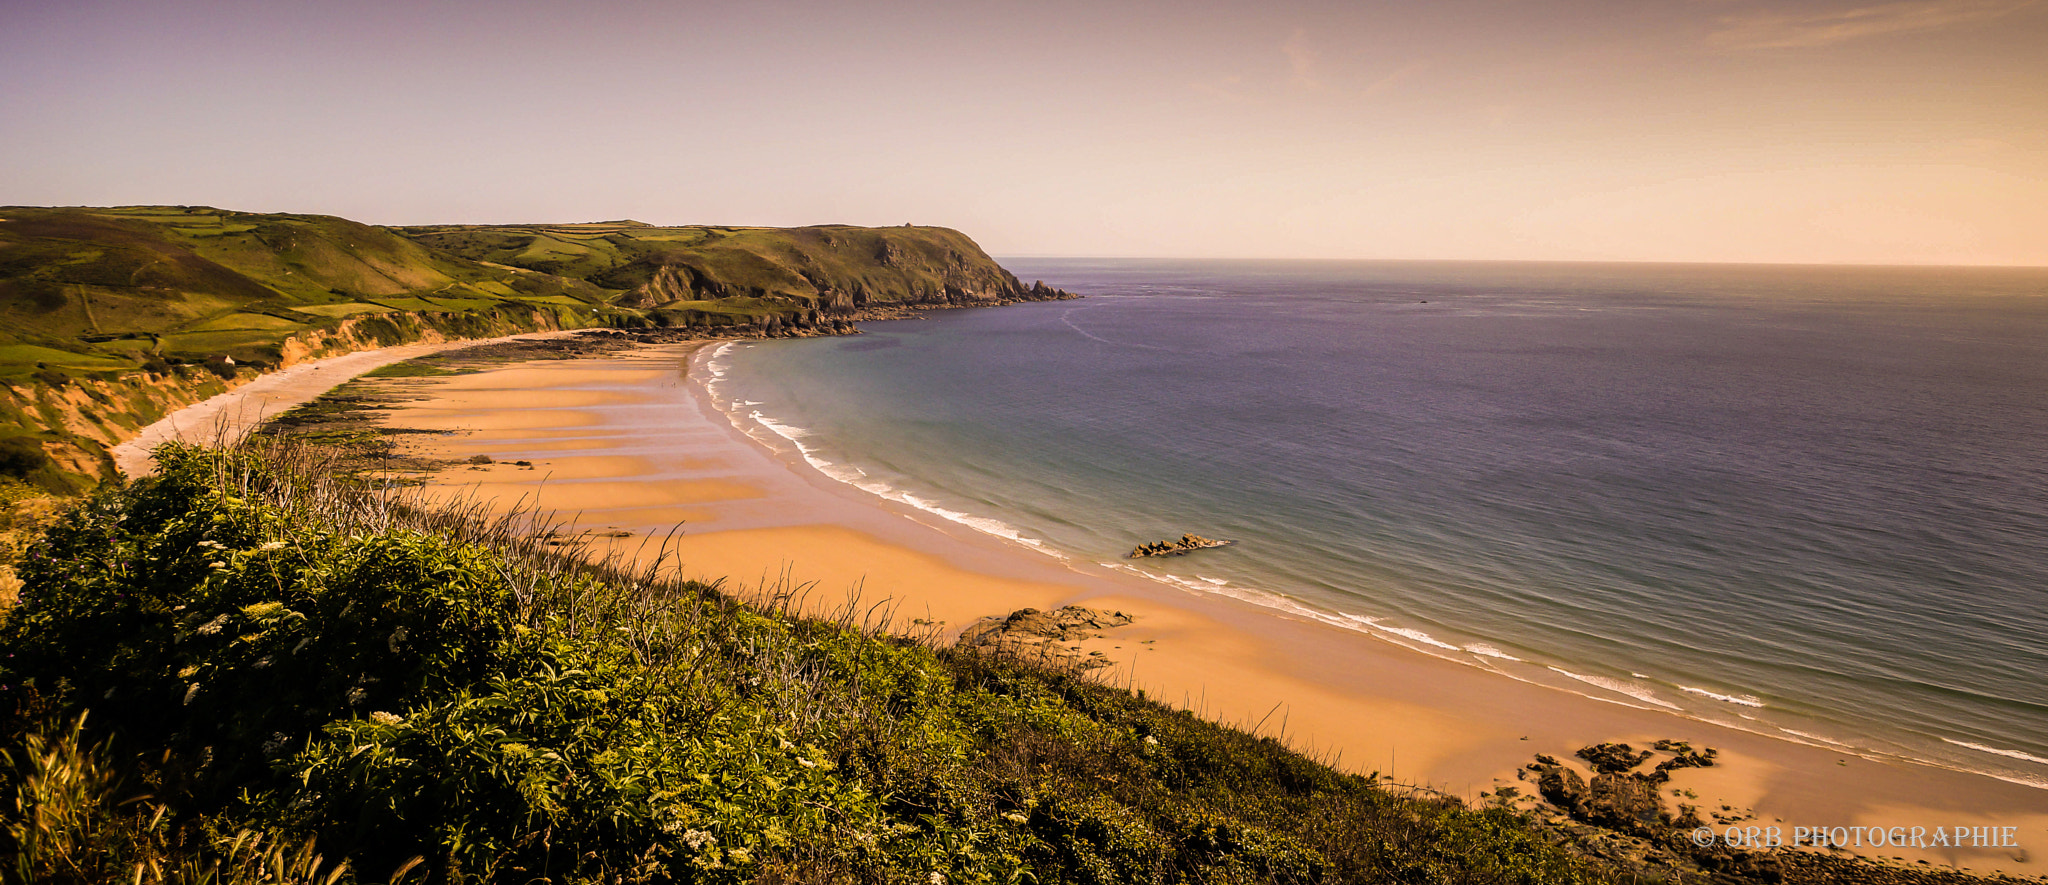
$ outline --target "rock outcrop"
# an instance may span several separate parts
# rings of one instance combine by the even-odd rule
[[[957,647],[1055,667],[1098,668],[1114,663],[1099,653],[1084,654],[1064,644],[1094,638],[1102,631],[1132,623],[1132,617],[1122,612],[1068,606],[1049,612],[1028,608],[1007,615],[984,618],[968,626],[955,641]]]
[[[1235,541],[1211,539],[1189,533],[1183,535],[1178,539],[1147,543],[1134,548],[1125,558],[1139,558],[1183,555],[1196,550],[1234,545]]]
[[[1717,753],[1712,748],[1696,751],[1684,741],[1656,741],[1653,750],[1640,751],[1624,743],[1605,743],[1582,748],[1574,754],[1594,770],[1590,783],[1577,771],[1551,755],[1538,754],[1519,776],[1536,781],[1537,795],[1559,815],[1549,821],[1581,852],[1630,869],[1651,880],[1687,879],[1707,873],[1732,874],[1748,881],[1775,882],[1783,877],[1782,858],[1773,853],[1744,850],[1718,842],[1700,844],[1694,832],[1703,825],[1695,806],[1679,803],[1676,815],[1663,806],[1663,792],[1673,769],[1714,766]],[[1843,881],[1871,881],[1861,876],[1884,868],[1866,864],[1850,864],[1858,875]],[[1716,823],[1729,824],[1745,817],[1741,812],[1713,815]],[[1647,773],[1636,770],[1660,753],[1671,754]]]

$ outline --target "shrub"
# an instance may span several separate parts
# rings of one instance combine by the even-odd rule
[[[703,586],[569,560],[517,520],[489,523],[356,492],[292,451],[218,453],[172,447],[159,451],[160,476],[104,492],[76,508],[30,553],[21,604],[0,623],[0,684],[71,712],[95,705],[94,724],[137,754],[125,764],[176,810],[159,829],[130,824],[123,838],[191,868],[227,870],[257,848],[278,870],[315,856],[308,839],[360,871],[405,868],[440,881],[1282,882],[1380,880],[1491,883],[1577,882],[1600,878],[1505,811],[1396,798],[1281,747],[1072,675],[925,645],[857,626],[852,612],[833,622],[742,606]],[[43,783],[16,772],[16,793]]]

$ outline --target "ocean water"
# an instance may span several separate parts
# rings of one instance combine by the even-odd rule
[[[1008,260],[1009,268],[1090,297],[865,325],[860,337],[727,345],[714,356],[713,397],[752,431],[776,433],[833,477],[1060,556],[1114,565],[1194,592],[1232,595],[1517,678],[1853,752],[1918,759],[2048,786],[2048,270],[1466,263]],[[1133,545],[1186,532],[1236,540],[1237,546],[1172,559],[1122,560]]]

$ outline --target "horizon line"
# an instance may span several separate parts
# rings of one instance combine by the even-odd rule
[[[991,258],[999,260],[1202,261],[1253,262],[1264,261],[1420,263],[1568,264],[1702,265],[1721,266],[1905,269],[2048,270],[2048,264],[2014,264],[1992,263],[1970,264],[1929,262],[1780,261],[1685,259],[1575,258],[1490,258],[1444,257],[1415,258],[1372,257],[1225,256],[1159,255],[1152,256],[1033,253],[989,253]]]
[[[1776,267],[2048,270],[2048,264],[1988,263],[1845,261],[1776,261],[1656,258],[1546,258],[1255,256],[1132,255],[1033,253],[999,253],[983,250],[995,259],[1054,259],[1143,261],[1251,261],[1467,263],[1687,265]],[[259,211],[226,208],[210,204],[150,203],[146,202],[103,206],[7,204],[0,209],[137,209],[158,208],[201,209],[242,214],[321,215],[379,227],[398,228],[457,226],[508,227],[628,223],[657,227],[788,229],[837,226],[886,230],[901,226],[946,228],[975,239],[967,230],[943,224],[867,225],[842,222],[819,222],[797,225],[773,225],[695,222],[678,224],[640,221],[628,218],[601,220],[565,221],[384,223],[366,221],[325,212]]]

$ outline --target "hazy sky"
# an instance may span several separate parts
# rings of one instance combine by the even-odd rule
[[[1739,0],[1037,3],[640,2],[0,0],[0,205],[206,204],[247,210],[331,213],[380,224],[630,219],[673,224],[939,224],[963,229],[996,255],[1689,260],[2048,265],[2048,0],[1761,1]]]

